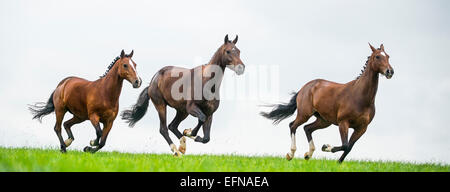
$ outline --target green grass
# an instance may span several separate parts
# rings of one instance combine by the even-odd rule
[[[100,152],[93,154],[70,150],[65,154],[60,153],[59,150],[53,149],[19,148],[6,148],[0,147],[0,171],[7,171],[18,172],[27,171],[60,172],[85,171],[89,172],[94,171],[125,171],[176,172],[270,172],[274,171],[278,172],[307,171],[334,172],[338,171],[351,172],[395,172],[399,171],[412,172],[450,172],[450,165],[436,164],[422,164],[395,162],[365,161],[349,161],[339,164],[335,160],[317,159],[312,159],[308,161],[298,158],[288,161],[281,157],[259,157],[228,155],[186,155],[180,158],[175,158],[170,154],[137,154],[113,152]]]

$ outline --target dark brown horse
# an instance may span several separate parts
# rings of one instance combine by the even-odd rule
[[[179,156],[185,153],[186,147],[186,140],[184,135],[193,139],[197,142],[207,143],[210,139],[210,131],[213,114],[219,106],[220,99],[219,94],[220,86],[226,66],[240,75],[244,72],[245,67],[240,58],[240,52],[236,45],[238,38],[237,36],[232,42],[228,40],[228,35],[226,35],[223,46],[220,46],[208,64],[189,69],[171,66],[164,67],[155,74],[151,81],[149,86],[144,89],[140,95],[136,104],[129,110],[123,111],[122,118],[128,122],[131,127],[144,116],[148,107],[150,98],[158,113],[160,121],[160,132],[169,145],[175,156]],[[183,135],[178,129],[179,124],[190,114],[198,119],[198,124],[193,130],[189,129],[184,130]],[[175,117],[168,127],[166,124],[166,109],[167,105],[173,108],[177,111]],[[179,150],[169,137],[168,130],[172,131],[180,141]],[[203,125],[203,138],[197,135],[198,130]]]
[[[275,124],[292,115],[297,110],[297,116],[295,120],[289,124],[292,143],[291,146],[291,152],[286,155],[288,160],[292,159],[296,150],[295,135],[297,127],[303,124],[313,115],[318,119],[312,123],[303,127],[309,144],[309,151],[305,153],[304,158],[307,160],[312,157],[315,148],[312,137],[312,133],[316,130],[326,128],[332,124],[338,125],[341,137],[342,146],[334,147],[324,144],[321,151],[332,152],[344,151],[338,162],[342,162],[350,151],[355,143],[365,132],[369,124],[372,120],[375,114],[375,98],[378,86],[379,73],[383,75],[389,80],[395,72],[389,63],[389,56],[384,50],[383,44],[378,50],[369,44],[372,50],[372,54],[368,58],[362,74],[356,79],[345,84],[341,84],[321,79],[311,81],[302,87],[299,92],[295,93],[289,103],[276,105],[272,111],[268,113],[260,113],[265,117],[274,121]],[[353,128],[354,132],[348,141],[348,128]]]
[[[134,88],[140,87],[142,81],[137,74],[136,69],[136,64],[132,61],[133,51],[127,56],[122,49],[120,57],[116,57],[108,68],[107,72],[96,81],[90,81],[76,77],[67,77],[60,82],[46,103],[37,103],[29,108],[33,115],[33,119],[37,119],[41,121],[42,117],[51,113],[54,111],[56,116],[56,123],[54,129],[60,142],[61,152],[66,152],[66,147],[70,146],[74,138],[71,131],[71,127],[86,120],[90,120],[96,131],[97,139],[91,140],[90,145],[96,148],[86,146],[84,149],[85,152],[96,152],[104,146],[109,132],[118,113],[119,103],[119,99],[124,79],[130,82]],[[73,118],[63,123],[69,138],[64,141],[61,134],[61,126],[64,116],[67,111],[73,114]],[[103,123],[103,131],[100,127],[100,122]]]

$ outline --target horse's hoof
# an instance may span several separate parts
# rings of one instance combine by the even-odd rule
[[[61,153],[66,153],[67,152],[65,148],[61,148],[63,149],[60,149]]]
[[[327,144],[324,144],[322,147],[322,151],[325,152],[331,152],[331,145]]]
[[[98,144],[97,140],[91,140],[90,143],[91,146],[98,146]]]
[[[73,140],[73,139],[70,138],[64,141],[64,142],[67,148],[68,147],[71,145],[71,144]]]
[[[304,159],[307,160],[309,160],[311,158],[308,153],[307,151],[304,155]]]
[[[178,152],[182,152],[180,153],[185,154],[186,150],[186,148],[180,145],[178,150],[180,151]]]
[[[82,150],[85,152],[90,152],[92,148],[88,146],[87,146]]]
[[[191,136],[192,130],[193,129],[186,129],[183,131],[183,135],[186,136]]]
[[[292,160],[293,156],[292,158],[291,156],[288,152],[286,155],[286,159],[289,161]]]
[[[176,151],[173,156],[176,157],[181,157],[183,155],[178,151]]]

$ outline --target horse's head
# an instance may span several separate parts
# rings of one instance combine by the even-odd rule
[[[224,43],[221,50],[222,52],[221,62],[228,68],[232,70],[238,75],[239,75],[243,74],[245,70],[245,66],[241,60],[240,57],[240,51],[236,46],[236,44],[238,40],[238,36],[236,34],[236,38],[232,41],[229,41],[228,36],[229,35],[225,35]]]
[[[138,75],[136,69],[136,62],[135,64],[133,60],[132,62],[132,58],[134,51],[134,49],[130,54],[126,55],[123,49],[120,56],[120,58],[117,62],[118,66],[118,73],[121,78],[125,79],[130,82],[133,86],[133,88],[139,88],[142,83],[141,79]]]
[[[371,65],[369,67],[376,72],[380,73],[386,77],[388,79],[389,79],[394,75],[394,71],[389,62],[389,55],[385,52],[383,44],[382,43],[379,49],[374,48],[369,42],[370,49],[371,48],[372,49],[372,53],[370,57],[371,61]]]

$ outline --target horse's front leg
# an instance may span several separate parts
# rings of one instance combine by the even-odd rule
[[[193,139],[195,139],[195,136],[197,136],[197,134],[200,128],[200,127],[205,123],[200,120],[198,120],[198,123],[194,129],[186,129],[183,131],[183,135],[187,136]]]
[[[343,162],[345,158],[351,150],[355,143],[365,132],[367,128],[367,126],[364,126],[364,127],[357,129],[355,129],[355,130],[352,134],[349,141],[349,145],[348,149],[344,151],[344,152],[341,156],[339,160],[339,163],[341,163]]]
[[[198,123],[196,127],[193,130],[189,129],[185,129],[183,132],[184,135],[190,137],[191,139],[195,139],[195,137],[201,126],[205,123],[206,119],[206,116],[200,108],[192,101],[188,101],[188,102],[186,106],[186,111],[191,115],[198,118]]]
[[[90,146],[94,147],[99,145],[99,141],[102,135],[102,128],[101,130],[99,119],[101,118],[96,114],[91,114],[89,118],[92,124],[95,129],[96,133],[96,139],[90,141]],[[104,126],[105,128],[105,125]]]
[[[200,121],[205,122],[206,120],[206,116],[200,108],[196,105],[194,101],[190,100],[189,102],[188,100],[186,107],[186,111],[191,115],[198,118]]]
[[[330,152],[334,153],[340,151],[344,151],[344,153],[339,160],[339,163],[341,163],[350,150],[350,148],[348,138],[348,134],[349,124],[347,121],[343,121],[339,123],[339,130],[341,138],[342,145],[333,147],[332,146],[327,144],[322,146],[322,151],[326,152]]]
[[[97,147],[92,147],[86,146],[84,149],[85,152],[89,152],[94,153],[101,149],[106,144],[106,140],[109,133],[113,125],[113,121],[109,121],[105,123],[104,122],[104,127],[100,138],[100,142],[99,142]]]
[[[194,141],[203,143],[205,144],[209,142],[210,138],[210,131],[212,120],[212,115],[206,118],[206,120],[203,125],[203,134],[204,132],[203,138],[199,136],[196,136],[194,140]]]

